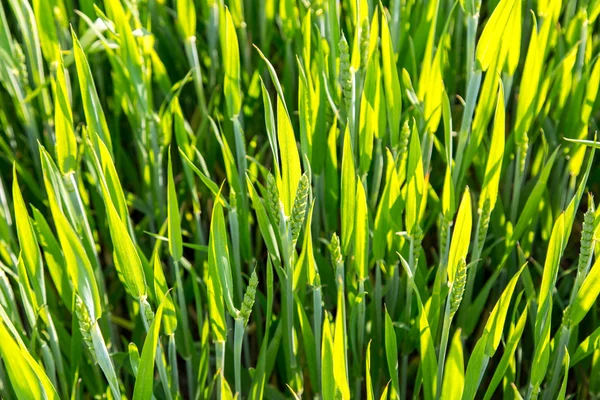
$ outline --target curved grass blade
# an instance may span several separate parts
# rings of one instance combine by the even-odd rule
[[[154,319],[146,337],[142,351],[138,373],[134,386],[133,397],[134,400],[149,400],[152,396],[154,381],[154,372],[155,358],[163,312],[164,298],[157,310]]]

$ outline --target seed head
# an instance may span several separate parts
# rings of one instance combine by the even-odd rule
[[[518,144],[517,142],[520,158],[520,162],[519,164],[520,172],[523,172],[525,167],[525,163],[528,149],[528,138],[527,134],[524,134],[522,139]]]
[[[567,306],[564,311],[563,314],[562,325],[566,327],[570,327],[571,325],[571,310],[570,306]]]
[[[347,107],[351,104],[352,96],[352,78],[350,68],[350,57],[349,48],[348,44],[344,35],[343,34],[339,41],[340,59],[340,78],[343,91],[344,99]]]
[[[291,217],[291,223],[292,243],[295,245],[304,221],[306,213],[309,185],[309,180],[307,175],[305,172],[300,179],[296,193],[296,196],[292,210]]]
[[[360,48],[361,60],[361,68],[365,69],[368,63],[369,49],[370,30],[369,32],[368,20],[365,19],[361,26]]]
[[[403,125],[400,133],[399,148],[399,152],[400,160],[404,160],[404,159],[407,155],[408,144],[410,133],[410,128],[408,122],[409,121],[405,121]]]
[[[96,362],[96,357],[94,349],[92,340],[91,333],[92,322],[87,308],[80,297],[76,294],[76,299],[75,310],[79,325],[79,328],[83,338],[84,342],[87,346],[89,350],[92,355],[94,362]]]
[[[18,77],[22,84],[26,87],[29,85],[28,78],[28,71],[27,67],[26,58],[22,48],[18,43],[19,42],[13,41],[15,50],[18,71]]]
[[[141,308],[144,315],[142,316],[145,318],[148,328],[152,324],[155,315],[150,305],[146,299],[142,299],[140,302]]]
[[[593,248],[594,224],[594,220],[595,214],[593,206],[588,209],[584,215],[584,219],[581,239],[580,246],[580,253],[578,263],[578,273],[581,274],[585,273],[591,257]]]
[[[253,270],[250,280],[245,293],[240,312],[241,315],[244,319],[244,326],[246,326],[249,320],[250,315],[252,311],[253,304],[254,304],[258,281],[257,275],[255,270]]]
[[[417,266],[418,265],[421,247],[422,240],[424,236],[422,229],[419,224],[415,224],[413,230],[412,236],[414,253],[415,266]]]
[[[331,258],[332,264],[335,266],[342,263],[344,261],[343,260],[341,252],[341,247],[339,238],[336,233],[333,233],[330,244],[329,249],[330,247]]]
[[[278,190],[277,185],[275,179],[270,172],[267,176],[267,196],[268,210],[271,216],[277,227],[279,226],[280,222],[280,212],[281,204]]]
[[[450,315],[451,319],[454,316],[458,309],[462,300],[465,288],[466,278],[466,262],[463,257],[459,262],[454,282],[453,282],[451,290],[450,307]]]
[[[480,251],[482,249],[486,238],[489,226],[491,210],[490,209],[490,201],[488,197],[484,203],[480,213],[480,219],[481,217],[479,228],[477,235],[477,247]]]

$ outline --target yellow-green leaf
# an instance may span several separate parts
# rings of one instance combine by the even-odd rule
[[[466,258],[469,246],[472,226],[472,221],[471,200],[469,188],[467,187],[463,195],[459,208],[454,231],[453,232],[448,259],[448,281],[453,283],[455,277],[458,264],[463,258]]]
[[[64,175],[75,170],[77,158],[77,144],[75,134],[73,128],[73,119],[67,89],[64,67],[61,62],[56,69],[56,77],[52,82],[55,105],[55,114],[54,118],[56,141],[56,153],[58,166]]]
[[[494,209],[497,198],[504,154],[505,138],[505,120],[504,93],[501,81],[497,97],[496,110],[494,121],[494,125],[488,158],[487,161],[483,184],[479,202],[479,209],[483,208],[485,201],[489,201],[490,210]]]
[[[164,274],[158,251],[154,251],[153,256],[154,288],[157,298],[163,298],[162,302],[164,306],[163,319],[163,330],[166,335],[170,335],[174,333],[177,328],[176,310],[171,294],[168,290],[168,288]]]
[[[223,56],[224,72],[224,84],[223,88],[227,105],[228,115],[232,118],[237,116],[241,110],[241,97],[242,93],[240,85],[240,70],[239,49],[237,35],[233,20],[228,8],[224,6],[224,15],[221,22],[222,26],[220,35]],[[177,1],[181,4],[181,0]]]
[[[280,191],[286,215],[290,216],[292,209],[296,191],[301,175],[301,168],[299,155],[292,125],[282,100],[278,96],[277,101],[277,120],[279,147],[281,156],[281,171],[282,175]]]
[[[46,294],[44,282],[44,278],[43,265],[37,239],[20,189],[17,176],[16,167],[13,165],[13,182],[12,189],[15,214],[15,219],[18,238],[24,265],[36,295],[36,300],[41,304],[46,302]]]
[[[461,329],[457,329],[452,339],[447,359],[444,370],[444,376],[442,388],[442,398],[452,400],[461,400],[465,379],[464,372],[464,357],[461,336]]]
[[[92,266],[83,246],[76,232],[63,213],[55,196],[52,186],[52,179],[51,175],[56,168],[53,164],[47,151],[40,147],[40,154],[42,162],[42,167],[48,200],[58,236],[59,241],[63,250],[68,272],[74,288],[79,295],[86,306],[90,315],[91,320],[95,321],[101,317],[102,311],[99,292]]]
[[[347,127],[344,135],[344,139],[342,159],[341,186],[341,232],[342,250],[345,255],[348,255],[354,232],[354,228],[356,197],[355,191],[356,185],[356,172],[354,164],[354,159],[351,141],[350,131]]]
[[[223,209],[222,205],[217,201],[213,209],[210,232],[209,247],[209,268],[217,273],[226,305],[232,317],[236,318],[237,311],[233,303],[233,288],[227,237]]]
[[[368,208],[364,186],[360,180],[358,180],[356,188],[356,198],[354,240],[354,250],[355,266],[359,281],[368,279],[369,237],[369,225]]]
[[[80,43],[72,29],[73,48],[75,61],[85,117],[88,129],[103,141],[106,145],[110,153],[112,153],[112,146],[111,139],[104,113],[98,96],[96,88],[88,62]],[[93,146],[97,146],[96,141]]]
[[[179,26],[185,38],[187,38],[195,36],[196,26],[196,11],[195,7],[194,0],[177,0],[177,17]]]
[[[147,400],[151,398],[153,393],[154,379],[154,370],[155,358],[162,318],[164,299],[158,308],[151,326],[150,327],[147,334],[142,351],[138,373],[134,386],[133,397],[134,400]]]
[[[33,358],[24,346],[18,343],[9,332],[5,325],[4,321],[0,319],[0,354],[10,381],[10,385],[19,399],[39,399],[58,400],[59,396],[44,370]]]
[[[171,155],[169,151],[168,164],[168,225],[169,245],[169,249],[174,262],[178,262],[182,259],[183,250],[181,228],[181,223],[179,211],[179,207],[174,183],[172,166]]]
[[[499,345],[505,325],[506,318],[513,293],[518,280],[522,272],[526,266],[524,264],[515,275],[511,279],[504,290],[502,294],[496,303],[489,316],[484,329],[484,335],[481,337],[487,337],[487,340],[485,350],[485,354],[490,357],[494,355]]]
[[[383,73],[383,82],[385,93],[385,106],[387,110],[387,117],[389,126],[392,149],[397,146],[399,137],[400,121],[402,110],[401,90],[397,66],[396,65],[396,56],[393,49],[393,45],[386,15],[382,11],[381,44],[382,65]]]
[[[337,388],[340,392],[343,400],[347,400],[350,399],[350,391],[346,368],[347,364],[346,357],[347,353],[346,344],[345,322],[344,307],[344,294],[340,287],[338,291],[337,310],[335,322],[335,333],[333,343],[334,373],[334,377]]]
[[[477,45],[476,54],[476,59],[481,69],[485,71],[487,70],[497,54],[500,50],[503,42],[502,38],[508,24],[513,8],[521,7],[521,2],[516,0],[501,0],[493,11],[484,28]]]

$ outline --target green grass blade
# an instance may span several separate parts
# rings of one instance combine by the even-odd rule
[[[157,310],[143,346],[138,374],[134,384],[133,399],[136,400],[147,400],[151,398],[153,393],[154,379],[154,371],[155,357],[158,343],[163,311],[164,300],[163,300]]]
[[[169,151],[168,164],[168,223],[169,245],[171,256],[175,262],[179,262],[181,259],[183,254],[183,250],[181,230],[181,223],[178,204],[173,175],[173,171],[170,152]]]

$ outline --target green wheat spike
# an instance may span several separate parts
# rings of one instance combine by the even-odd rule
[[[240,315],[244,318],[244,326],[248,324],[253,305],[254,305],[256,292],[258,284],[258,278],[255,270],[253,270],[250,280],[246,289],[240,311]]]
[[[293,207],[290,219],[291,219],[292,244],[295,245],[304,222],[307,208],[309,187],[309,179],[306,173],[304,173],[299,182]]]
[[[89,350],[93,359],[96,363],[96,356],[93,344],[91,333],[92,322],[87,308],[80,297],[76,294],[75,305],[75,310],[76,314],[79,324],[79,328],[83,338],[84,342]]]
[[[458,263],[456,275],[455,280],[452,285],[451,291],[450,308],[450,319],[454,316],[458,309],[461,303],[465,289],[466,277],[466,262],[463,257]]]

